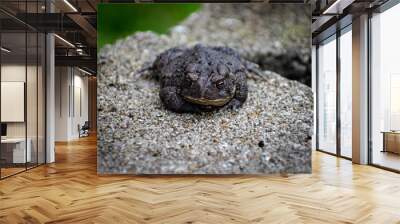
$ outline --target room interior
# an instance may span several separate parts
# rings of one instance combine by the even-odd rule
[[[314,67],[314,86],[316,93],[316,109],[317,113],[316,122],[316,141],[315,148],[320,151],[359,163],[359,153],[355,151],[359,147],[365,147],[364,163],[399,173],[400,164],[399,143],[399,104],[397,98],[399,94],[399,68],[395,58],[399,48],[397,41],[400,35],[398,31],[392,28],[399,19],[400,5],[390,1],[370,5],[359,2],[351,3],[343,3],[339,1],[334,4],[328,5],[322,11],[325,16],[315,18],[314,24],[318,24],[327,17],[336,4],[338,4],[336,10],[343,10],[339,17],[330,17],[333,22],[319,28],[313,27],[313,52],[315,60]],[[353,146],[360,136],[352,136],[359,131],[360,127],[353,127],[353,121],[362,127],[360,131],[364,144]],[[360,72],[358,63],[367,66],[360,69],[366,72],[358,77],[354,74]],[[364,6],[366,10],[359,12]],[[361,88],[361,95],[357,91]],[[353,102],[354,98],[360,102]],[[353,111],[353,107],[360,111]],[[359,19],[356,23],[354,18]]]
[[[6,47],[7,51],[2,50],[1,55],[1,108],[1,124],[2,130],[0,150],[1,150],[1,177],[6,177],[37,166],[44,163],[45,159],[45,153],[44,149],[45,141],[44,137],[45,117],[44,111],[45,105],[44,101],[45,93],[45,76],[43,67],[45,62],[44,55],[44,35],[32,30],[26,30],[26,32],[9,32],[1,34],[1,44]]]
[[[60,20],[51,16],[51,21],[40,17],[30,18],[35,15],[41,16],[51,11],[54,15],[64,11],[74,13],[76,9],[72,8],[67,4],[57,1],[6,1],[0,2],[0,35],[1,55],[0,60],[1,76],[1,127],[2,139],[0,147],[0,180],[46,163],[54,162],[54,141],[67,141],[80,138],[96,129],[96,95],[95,59],[91,55],[96,51],[92,37],[83,35],[84,28],[64,14],[66,20]],[[74,18],[83,23],[82,19],[90,19],[93,14],[93,2],[80,3],[78,9],[88,11],[84,18],[74,14]],[[48,32],[55,32],[59,33],[49,37]],[[65,27],[60,25],[62,21],[69,23]],[[86,23],[85,29],[90,29]],[[95,102],[89,104],[89,99]]]
[[[400,50],[400,46],[397,44],[400,34],[397,30],[393,29],[396,25],[396,21],[400,20],[400,5],[397,5],[382,13],[374,15],[371,20],[372,38],[371,49],[374,53],[371,58],[372,62],[372,68],[371,105],[372,111],[371,115],[372,129],[372,163],[377,165],[392,168],[390,169],[400,170],[400,103],[399,99],[400,93],[400,66],[396,59],[396,53]]]

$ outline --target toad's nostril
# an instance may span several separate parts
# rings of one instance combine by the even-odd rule
[[[189,73],[187,74],[190,80],[195,81],[198,79],[198,75],[194,73]]]
[[[230,72],[228,72],[228,69],[225,65],[219,64],[217,70],[218,68],[218,73],[221,75],[226,75]]]

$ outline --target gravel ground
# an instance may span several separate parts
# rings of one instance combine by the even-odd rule
[[[273,72],[265,70],[265,78],[252,77],[248,80],[249,90],[249,98],[238,111],[222,110],[209,113],[195,114],[177,114],[164,108],[158,96],[159,86],[157,82],[146,74],[139,76],[137,71],[153,61],[158,54],[171,47],[179,45],[192,45],[200,41],[189,41],[187,36],[178,36],[174,31],[181,29],[178,25],[170,35],[159,35],[149,32],[138,33],[103,48],[98,56],[98,173],[157,174],[242,174],[295,173],[311,172],[311,139],[313,123],[313,96],[310,88],[298,82],[289,80]],[[248,58],[254,57],[260,53],[250,54],[242,52]],[[220,33],[221,39],[228,34]],[[224,45],[235,45],[228,41]],[[192,17],[182,24],[189,23]],[[210,44],[204,40],[204,44]],[[242,49],[248,49],[245,45]]]

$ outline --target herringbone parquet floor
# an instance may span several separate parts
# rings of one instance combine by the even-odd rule
[[[158,223],[289,223],[400,223],[400,175],[368,166],[352,165],[350,161],[336,158],[316,151],[313,155],[313,174],[306,175],[270,176],[98,176],[96,172],[96,148],[95,137],[66,144],[57,144],[56,163],[40,167],[7,179],[0,181],[0,223]]]

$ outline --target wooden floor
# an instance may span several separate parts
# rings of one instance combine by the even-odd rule
[[[0,181],[0,223],[158,223],[321,223],[400,223],[400,175],[368,166],[353,165],[348,161],[318,152],[313,153],[313,174],[282,176],[136,176],[97,176],[96,171],[96,148],[95,137],[66,144],[57,144],[56,163],[40,167]]]
[[[380,165],[382,166],[392,168],[390,169],[400,170],[400,155],[398,154],[393,153],[389,152],[382,152],[378,150],[375,150],[373,156],[373,160],[374,164]]]
[[[26,170],[25,167],[23,168],[1,168],[1,177],[6,177],[17,173],[22,172]]]

